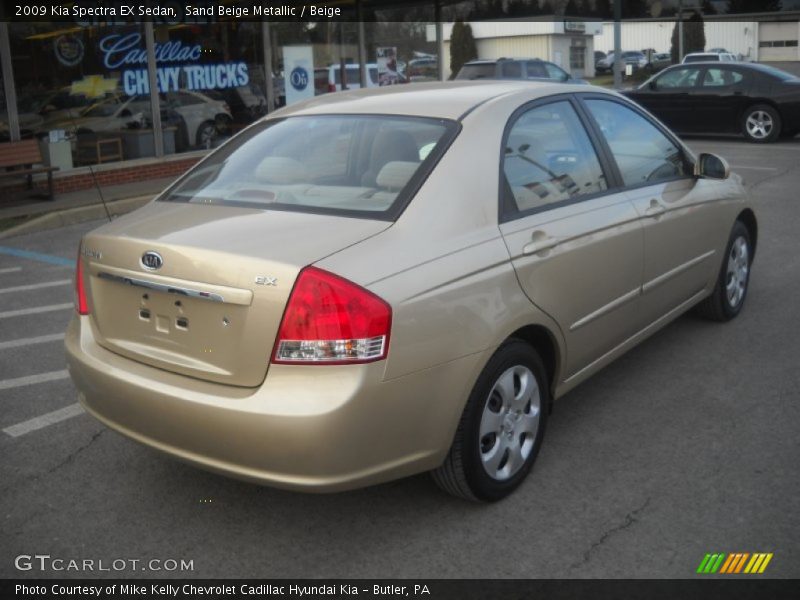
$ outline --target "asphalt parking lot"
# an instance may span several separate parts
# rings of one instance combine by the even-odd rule
[[[441,494],[425,475],[353,492],[331,495],[302,495],[234,481],[184,465],[113,433],[77,408],[75,393],[64,369],[63,332],[71,315],[73,262],[79,237],[99,222],[8,239],[0,249],[0,534],[0,577],[84,576],[305,577],[519,578],[542,577],[692,577],[706,552],[774,552],[764,577],[800,577],[800,236],[800,138],[778,144],[759,146],[732,139],[690,139],[693,148],[722,154],[745,179],[759,209],[760,239],[747,303],[740,317],[726,326],[684,316],[558,402],[534,473],[512,497],[495,505],[472,505]],[[21,555],[45,554],[66,559],[192,560],[192,572],[99,572],[17,571],[13,561]]]

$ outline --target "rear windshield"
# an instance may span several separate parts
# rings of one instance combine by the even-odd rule
[[[468,80],[494,78],[495,76],[495,63],[485,63],[483,64],[464,65],[456,77],[457,80]]]
[[[751,66],[762,72],[784,81],[795,80],[799,78],[793,74],[774,67],[759,63]]]
[[[685,63],[699,62],[712,61],[720,61],[719,55],[712,54],[710,55],[704,55],[686,56],[683,61]]]
[[[353,216],[387,220],[396,218],[457,133],[458,125],[450,120],[410,117],[350,115],[293,116],[282,120],[268,121],[250,128],[227,143],[190,171],[158,200],[203,203]]]

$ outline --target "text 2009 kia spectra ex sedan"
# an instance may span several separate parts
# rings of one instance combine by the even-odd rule
[[[522,82],[422,84],[336,94],[286,108],[250,127],[207,157],[149,205],[87,234],[81,243],[76,276],[77,311],[66,336],[69,369],[86,410],[110,427],[145,444],[205,468],[262,483],[307,491],[343,490],[431,470],[442,489],[465,498],[492,501],[507,495],[525,479],[540,448],[550,403],[692,306],[720,322],[736,317],[744,303],[757,237],[756,218],[739,180],[718,156],[692,153],[651,115],[616,93],[586,86]]]

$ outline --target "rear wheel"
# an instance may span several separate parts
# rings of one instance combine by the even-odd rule
[[[697,311],[701,316],[718,321],[728,321],[737,316],[742,309],[748,289],[750,272],[753,254],[749,231],[740,221],[736,221],[730,236],[714,290],[711,295],[697,306]]]
[[[545,430],[549,392],[545,371],[540,358],[530,345],[518,340],[512,340],[503,345],[492,357],[478,379],[467,403],[449,453],[444,463],[433,472],[434,481],[446,492],[466,499],[480,501],[494,501],[502,499],[518,487],[528,474],[538,453]]]
[[[781,130],[781,121],[780,116],[774,108],[765,104],[760,104],[749,107],[745,111],[742,122],[742,131],[747,140],[756,143],[763,143],[775,141],[780,136]]]

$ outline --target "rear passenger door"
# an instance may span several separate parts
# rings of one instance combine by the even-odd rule
[[[567,344],[566,378],[572,376],[621,343],[635,332],[643,262],[643,235],[636,211],[626,194],[614,192],[609,182],[609,166],[604,156],[597,151],[597,133],[587,131],[574,99],[566,95],[527,105],[513,115],[506,127],[500,173],[501,185],[500,227],[521,286],[531,301],[557,321]]]
[[[740,118],[745,107],[750,100],[746,94],[748,85],[747,79],[743,71],[721,64],[717,66],[710,66],[704,69],[701,79],[701,85],[691,92],[692,101],[695,107],[696,131],[730,133],[741,131]]]

